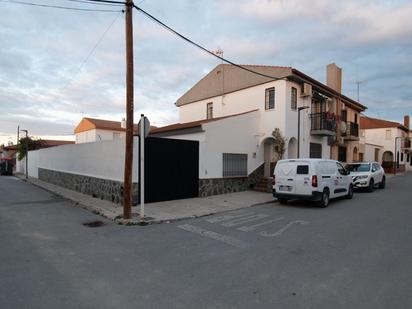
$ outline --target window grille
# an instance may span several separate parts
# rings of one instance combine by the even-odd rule
[[[246,154],[223,153],[223,177],[245,177],[248,175],[247,170],[247,163],[248,155]]]
[[[267,110],[274,109],[275,107],[275,88],[273,87],[265,90],[265,109]]]

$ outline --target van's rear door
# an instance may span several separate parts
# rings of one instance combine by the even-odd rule
[[[312,193],[311,172],[312,174],[311,167],[309,161],[305,161],[301,160],[303,161],[297,161],[296,171],[295,182],[295,194],[302,195],[311,195]]]
[[[280,193],[294,194],[295,190],[296,163],[295,159],[288,161],[279,161],[276,166],[275,172],[276,182],[276,191]]]

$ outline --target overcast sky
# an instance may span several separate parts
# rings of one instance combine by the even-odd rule
[[[136,1],[141,7],[182,33],[211,50],[223,49],[225,57],[237,63],[292,66],[324,83],[327,63],[336,62],[343,70],[343,93],[356,100],[356,80],[361,81],[360,102],[368,107],[367,115],[401,122],[404,114],[412,114],[412,1],[324,0],[178,0],[170,1],[150,0]],[[0,1],[0,144],[16,133],[17,125],[35,135],[69,135],[83,116],[119,120],[125,115],[125,97],[124,14],[115,12],[105,13],[62,10],[21,5]],[[189,45],[134,10],[135,117],[144,112],[155,126],[178,122],[178,111],[173,102],[220,62]],[[91,5],[64,0],[25,0],[36,3],[104,9],[111,9],[111,6]],[[111,27],[92,53],[92,49],[112,23]]]

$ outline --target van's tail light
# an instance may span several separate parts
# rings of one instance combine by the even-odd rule
[[[316,175],[313,175],[312,178],[312,187],[318,187],[318,180]]]

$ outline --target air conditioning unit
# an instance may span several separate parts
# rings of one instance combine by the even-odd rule
[[[343,103],[341,103],[341,109],[342,111],[346,110],[346,105]]]
[[[312,85],[307,83],[304,83],[303,86],[303,90],[301,94],[301,97],[305,97],[313,95],[312,94]]]
[[[327,141],[329,146],[334,145],[336,142],[336,136],[334,135],[330,136],[328,136]]]
[[[345,142],[344,137],[339,137],[339,141],[338,139],[340,145],[344,144],[344,140]]]

